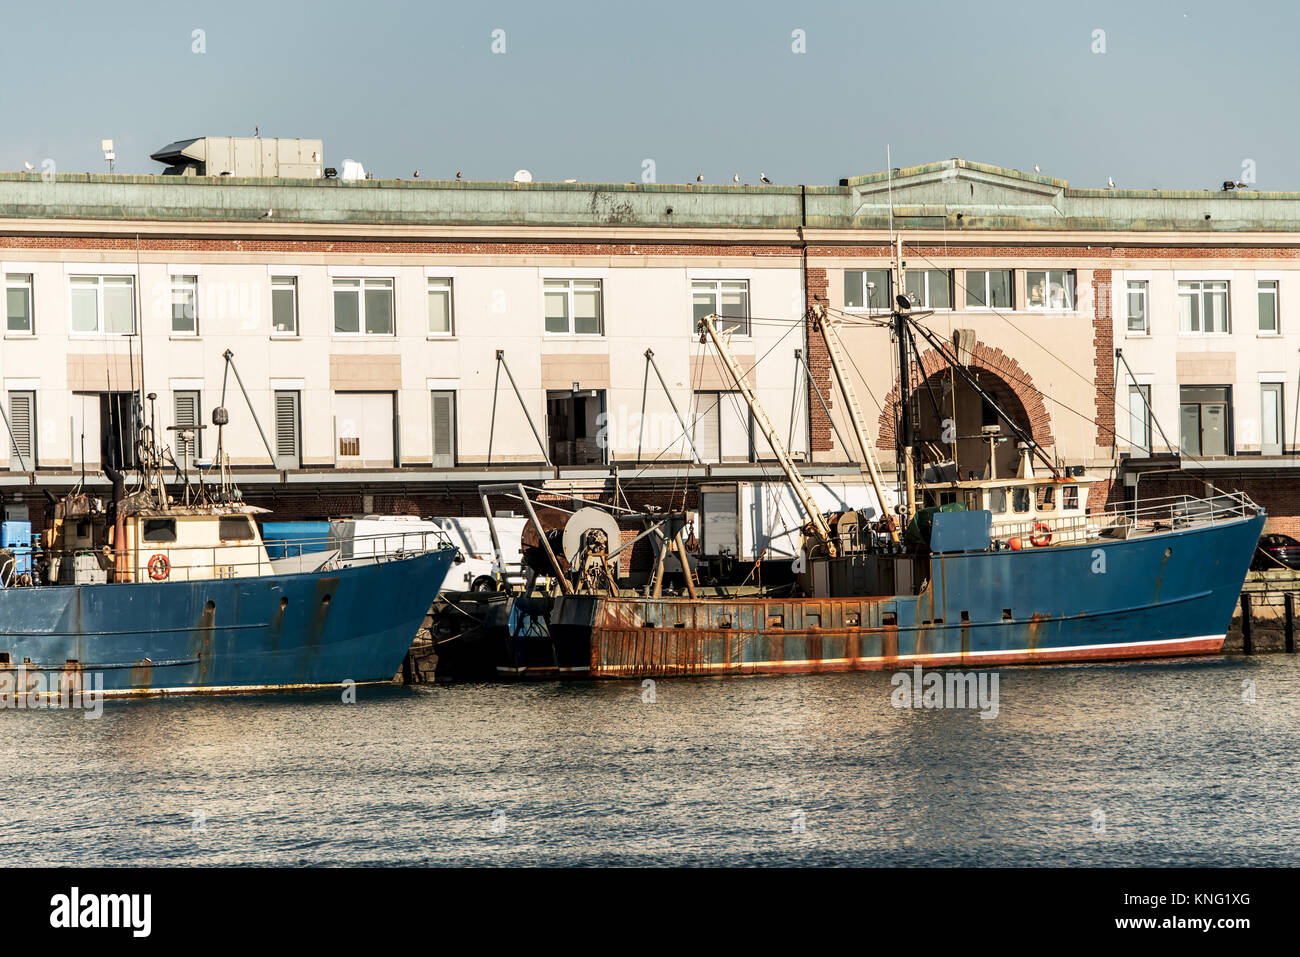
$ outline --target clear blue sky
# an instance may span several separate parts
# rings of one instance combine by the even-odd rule
[[[950,2],[646,2],[421,3],[392,0],[226,0],[190,10],[182,3],[59,2],[10,6],[0,26],[0,170],[53,159],[61,172],[105,171],[99,140],[115,139],[119,172],[159,172],[147,155],[172,140],[207,134],[321,137],[328,166],[355,157],[378,176],[441,178],[507,179],[524,166],[539,180],[639,181],[644,158],[654,159],[658,182],[757,180],[760,170],[778,183],[834,184],[839,178],[884,169],[887,142],[897,167],[955,156],[1058,176],[1078,185],[1183,188],[1215,187],[1254,159],[1259,188],[1300,190],[1300,133],[1295,116],[1300,5],[1281,2]],[[791,52],[795,29],[806,31],[806,54]],[[495,29],[505,30],[506,53],[491,53]],[[206,53],[192,53],[195,29],[205,30]],[[1093,30],[1105,30],[1105,53],[1093,53]]]

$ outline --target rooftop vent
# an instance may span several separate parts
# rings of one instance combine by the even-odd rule
[[[277,138],[261,138],[203,137],[180,140],[170,143],[151,155],[152,160],[168,165],[163,175],[220,176],[315,179],[323,175],[323,145],[322,140]]]

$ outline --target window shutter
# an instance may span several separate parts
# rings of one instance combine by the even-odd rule
[[[454,434],[454,392],[433,392],[432,397],[432,463],[434,467],[449,468],[455,465]]]
[[[182,458],[182,462],[187,462],[198,455],[197,430],[187,437],[178,429],[183,428],[197,429],[199,422],[199,398],[197,392],[177,392],[175,396],[175,424],[178,428],[176,440],[176,449]]]
[[[298,410],[298,393],[278,390],[275,394],[275,433],[277,465],[284,468],[298,468],[299,433]]]
[[[721,426],[721,438],[720,461],[749,461],[750,457],[751,439],[749,427],[749,410],[740,393],[734,391],[720,394],[719,415]]]
[[[715,463],[721,461],[719,438],[719,394],[714,392],[696,392],[695,397],[695,417],[693,425],[693,440],[702,462]]]
[[[12,467],[31,469],[35,468],[33,453],[33,417],[34,395],[29,392],[10,392],[9,397],[9,412],[10,428],[12,432],[11,449]]]

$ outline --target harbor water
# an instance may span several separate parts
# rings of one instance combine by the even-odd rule
[[[906,680],[890,672],[815,676],[513,685],[470,684],[356,689],[356,703],[344,703],[342,692],[107,702],[95,720],[73,710],[0,710],[0,832],[9,865],[1016,865],[1296,865],[1300,855],[1300,658],[1280,655],[1004,669],[998,672],[996,708],[898,706],[920,701],[898,691]]]

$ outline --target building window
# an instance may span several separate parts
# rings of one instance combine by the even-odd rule
[[[754,451],[752,418],[747,405],[739,392],[696,391],[694,395],[694,417],[692,423],[692,441],[702,461],[708,463],[753,461]]]
[[[1148,457],[1151,451],[1150,386],[1131,384],[1129,388],[1129,435],[1130,455],[1134,457]]]
[[[545,317],[545,332],[549,334],[580,335],[603,335],[602,305],[602,280],[544,280]]]
[[[1012,274],[1011,270],[965,270],[964,274],[965,290],[965,304],[967,309],[992,309],[1013,307],[1013,290]]]
[[[1277,334],[1279,330],[1278,319],[1278,281],[1258,281],[1258,332],[1266,334]]]
[[[171,307],[172,323],[171,330],[174,335],[198,335],[197,320],[197,276],[173,275],[171,279]]]
[[[603,464],[607,461],[608,448],[607,431],[601,426],[605,421],[605,390],[553,390],[546,393],[548,455],[553,465],[576,465]]]
[[[844,301],[846,309],[890,309],[892,301],[891,290],[890,269],[874,269],[872,270],[846,270],[844,274]]]
[[[905,273],[905,281],[906,293],[913,307],[932,309],[952,309],[951,283],[949,272],[942,270],[916,270]]]
[[[1180,393],[1181,450],[1185,454],[1196,456],[1223,456],[1232,454],[1232,442],[1230,432],[1231,410],[1230,386],[1181,386]]]
[[[694,320],[693,331],[698,331],[700,319],[713,313],[719,317],[716,325],[719,331],[730,331],[746,336],[750,335],[749,293],[748,280],[716,281],[705,280],[692,282],[693,316]],[[881,295],[878,289],[875,296]]]
[[[70,276],[70,298],[71,332],[85,334],[116,334],[129,335],[134,333],[135,298],[134,293],[134,276]]]
[[[300,467],[300,399],[298,391],[274,391],[274,402],[276,457],[276,467],[282,469],[295,469]]]
[[[1284,425],[1283,383],[1279,382],[1261,383],[1261,454],[1266,455],[1283,455]]]
[[[196,391],[177,391],[174,397],[175,450],[183,466],[187,466],[193,460],[201,456],[201,418],[200,393]]]
[[[397,427],[395,392],[335,392],[336,466],[348,468],[389,468],[398,466]]]
[[[1130,334],[1139,335],[1149,335],[1148,304],[1148,282],[1144,280],[1138,281],[1129,280],[1127,284],[1127,329]]]
[[[452,282],[451,278],[429,278],[427,292],[428,307],[429,334],[437,336],[442,335],[451,336],[454,331],[453,315]]]
[[[432,466],[436,468],[453,468],[456,463],[456,407],[454,391],[433,391],[431,395],[432,399],[431,419],[432,429]]]
[[[1180,281],[1178,285],[1180,324],[1180,332],[1185,334],[1230,333],[1229,300],[1228,296],[1229,286],[1228,281]]]
[[[30,334],[34,332],[32,301],[32,274],[6,274],[5,279],[7,314],[6,332],[10,334]]]
[[[1026,271],[1027,309],[1062,310],[1071,310],[1075,308],[1075,274],[1073,270]]]
[[[272,294],[272,335],[294,336],[298,335],[298,317],[297,278],[293,276],[279,276],[271,278]]]
[[[14,470],[30,471],[36,468],[35,454],[36,450],[35,417],[35,393],[30,391],[9,391],[8,396],[8,429],[10,433],[11,457],[10,468]]]
[[[337,278],[333,282],[335,333],[341,335],[393,335],[395,331],[394,316],[394,281],[390,279]]]

